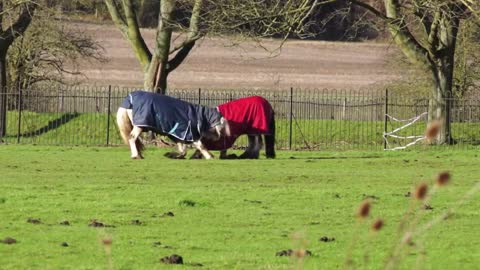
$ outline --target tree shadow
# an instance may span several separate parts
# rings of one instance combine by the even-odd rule
[[[31,137],[40,135],[49,131],[57,128],[67,123],[73,119],[81,115],[78,113],[66,113],[56,119],[49,121],[48,124],[34,131],[32,131],[25,133],[19,135],[22,137]]]
[[[316,157],[314,156],[310,157],[304,156],[306,157],[298,157],[292,156],[285,158],[276,158],[279,159],[284,159],[297,160],[332,160],[351,159],[368,159],[381,158],[381,156],[379,155],[369,155],[367,156],[361,156],[351,157],[347,156],[327,157]]]

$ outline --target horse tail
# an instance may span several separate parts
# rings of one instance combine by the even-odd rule
[[[117,112],[117,124],[119,129],[120,135],[123,141],[126,145],[129,145],[129,140],[130,134],[133,130],[133,126],[128,116],[127,109],[120,107],[119,108]]]
[[[117,123],[121,137],[123,141],[126,145],[129,145],[129,140],[131,133],[133,129],[133,125],[132,123],[127,109],[120,107],[119,108],[117,112]],[[140,155],[142,151],[143,151],[145,147],[139,138],[135,141],[135,143],[136,147],[139,152]]]
[[[265,145],[266,157],[269,158],[275,158],[276,154],[275,153],[275,117],[273,111],[272,113],[269,124],[269,134],[264,135],[265,139]]]

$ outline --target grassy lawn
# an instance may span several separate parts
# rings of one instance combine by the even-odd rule
[[[398,224],[410,206],[414,211],[406,226],[418,229],[453,207],[453,214],[423,232],[414,235],[410,244],[401,249],[397,266],[401,269],[415,269],[417,264],[426,269],[475,269],[480,263],[479,245],[480,205],[479,192],[473,194],[461,205],[461,198],[479,182],[480,158],[476,150],[380,152],[280,152],[277,160],[169,160],[162,156],[166,150],[148,147],[145,160],[130,160],[128,148],[26,146],[22,145],[0,145],[0,241],[10,236],[16,240],[15,244],[0,244],[0,269],[336,269],[342,267],[347,258],[352,259],[354,269],[382,269],[392,248],[402,236],[398,236]],[[427,209],[407,194],[420,182],[432,183],[440,171],[450,171],[453,180],[447,187],[437,189],[429,201]],[[278,251],[303,248],[313,254],[304,258],[276,256]],[[362,222],[356,215],[357,208],[367,197],[371,203],[370,217]],[[183,256],[184,265],[165,265],[159,259],[175,254]],[[371,233],[370,224],[377,218],[382,218],[386,224],[378,233]],[[102,239],[112,238],[112,245],[102,245]],[[94,219],[105,227],[89,226]],[[321,241],[324,236],[330,241]]]

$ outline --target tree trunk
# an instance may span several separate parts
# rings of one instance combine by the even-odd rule
[[[454,142],[451,135],[451,126],[450,119],[452,103],[452,97],[451,88],[452,80],[448,78],[448,74],[444,74],[440,69],[435,76],[433,91],[429,106],[429,122],[435,120],[441,122],[441,127],[436,139],[435,144],[450,144]]]
[[[144,88],[155,91],[155,92],[165,94],[167,86],[167,78],[170,71],[168,67],[172,33],[171,21],[174,19],[173,15],[175,8],[175,0],[165,0],[161,2],[160,9],[160,14],[158,22],[155,47],[149,66],[145,74],[144,81]]]
[[[438,51],[433,60],[434,64],[433,65],[432,72],[434,85],[432,94],[433,98],[430,103],[429,114],[429,120],[436,120],[441,121],[442,126],[436,140],[436,144],[453,144],[454,140],[451,133],[451,111],[453,103],[453,96],[452,92],[453,82],[453,78],[455,59],[456,40],[460,23],[460,19],[456,16],[452,17],[448,16],[444,16],[440,22],[440,26],[438,36],[439,42],[440,40]]]

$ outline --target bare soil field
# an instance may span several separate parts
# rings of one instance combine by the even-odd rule
[[[394,45],[377,43],[353,43],[295,40],[289,41],[284,44],[279,54],[269,52],[252,43],[244,43],[239,46],[231,46],[231,41],[215,38],[207,38],[198,42],[183,64],[169,75],[169,87],[179,89],[243,89],[247,90],[300,88],[305,89],[370,89],[401,78],[401,74],[388,67],[387,60],[392,54],[397,53]],[[88,84],[124,86],[143,86],[143,75],[138,62],[129,44],[114,25],[88,24],[81,23],[79,28],[91,35],[104,47],[106,57],[110,60],[105,63],[90,63],[81,67],[81,71],[86,75]],[[147,43],[151,46],[155,37],[155,30],[146,28],[142,33]],[[277,47],[279,42],[275,40],[265,40],[263,45],[271,49]]]

